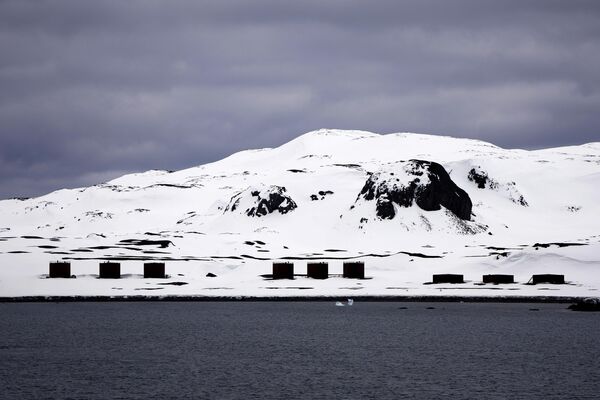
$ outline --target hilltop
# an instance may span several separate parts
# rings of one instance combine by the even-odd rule
[[[565,295],[592,295],[599,286],[600,195],[600,143],[532,151],[507,149],[476,140],[409,133],[379,135],[371,132],[323,129],[305,134],[277,148],[241,151],[220,161],[174,172],[154,170],[126,176],[90,187],[58,191],[33,199],[0,201],[0,292],[2,296],[73,294],[90,295],[159,294],[228,295],[298,295],[298,287],[308,287],[300,295],[368,295],[429,294],[438,289],[422,285],[433,272],[457,272],[474,281],[459,294],[499,293],[473,285],[485,273],[511,273],[522,283],[534,272],[563,273],[574,285],[552,288]],[[317,282],[302,278],[289,282],[264,281],[259,275],[269,273],[271,260],[297,259],[297,274],[305,271],[306,259],[330,260],[330,272],[341,271],[341,259],[364,259],[370,280],[356,282],[338,279]],[[159,286],[140,279],[141,260],[166,260],[168,273],[184,286]],[[77,281],[42,279],[50,260],[71,260]],[[119,259],[127,278],[111,282],[96,280],[98,260]],[[539,288],[520,286],[501,295],[537,295]],[[218,276],[206,279],[208,271]]]

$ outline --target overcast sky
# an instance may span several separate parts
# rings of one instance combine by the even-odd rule
[[[154,169],[179,169],[213,161],[242,149],[278,146],[305,132],[320,128],[362,129],[380,133],[409,131],[483,139],[504,147],[535,148],[600,141],[600,0],[481,1],[248,0],[180,1],[54,1],[0,0],[0,198],[40,195],[55,189],[100,183],[126,173]]]

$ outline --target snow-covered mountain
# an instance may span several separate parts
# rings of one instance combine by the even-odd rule
[[[598,288],[600,236],[600,143],[532,151],[503,149],[492,144],[475,140],[407,133],[381,135],[362,131],[321,130],[307,133],[278,148],[243,151],[214,163],[174,172],[155,170],[126,176],[91,187],[54,192],[36,199],[0,201],[0,296],[34,294],[119,294],[145,288],[147,282],[137,279],[141,260],[158,259],[169,261],[168,272],[189,285],[161,287],[160,293],[236,295],[297,294],[293,288],[275,291],[258,275],[269,273],[271,260],[298,259],[296,273],[302,273],[307,259],[330,260],[330,272],[336,273],[342,258],[363,258],[373,279],[359,283],[363,294],[399,294],[386,287],[414,287],[417,294],[430,289],[421,285],[433,272],[455,271],[476,282],[482,273],[509,272],[523,280],[534,271],[558,272],[579,279],[595,279],[593,287],[573,286],[562,294]],[[93,279],[61,280],[30,279],[47,273],[47,262],[58,259],[72,260],[73,273],[91,278],[97,274],[98,259],[119,259],[131,278],[109,283]],[[330,280],[305,285],[302,295],[347,293],[348,281]],[[218,275],[207,282],[206,272]],[[537,291],[529,287],[518,290]]]

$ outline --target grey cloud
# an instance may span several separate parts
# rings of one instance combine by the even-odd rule
[[[39,195],[54,189],[92,184],[129,172],[158,168],[176,169],[213,161],[241,149],[278,146],[301,133],[323,127],[363,129],[384,133],[410,131],[478,138],[506,147],[536,148],[598,141],[600,94],[600,3],[596,1],[405,1],[387,0],[372,2],[346,0],[281,2],[277,0],[235,1],[6,1],[0,3],[0,197]]]

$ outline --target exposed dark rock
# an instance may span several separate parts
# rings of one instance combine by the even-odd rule
[[[552,243],[536,243],[532,246],[538,248],[540,247],[545,248],[547,248],[551,246],[565,247],[574,246],[584,246],[588,244],[586,243],[579,243],[559,242],[554,242]]]
[[[525,207],[530,206],[521,193],[517,190],[515,181],[501,184],[497,181],[491,178],[479,165],[470,169],[467,178],[476,184],[479,189],[503,190],[507,193],[510,200],[515,203]]]
[[[97,218],[112,219],[114,215],[113,213],[105,212],[97,210],[93,210],[95,211],[88,211],[84,213],[85,216],[93,218]]]
[[[516,188],[516,186],[515,182],[510,182],[506,184],[507,191],[509,192],[509,197],[511,201],[522,206],[527,207],[530,205],[528,203],[525,199],[518,191]]]
[[[327,190],[325,191],[322,190],[317,193],[319,194],[312,194],[310,197],[312,201],[323,200],[325,197],[334,193],[335,192]]]
[[[206,277],[215,277],[218,276],[213,273],[210,273],[210,272],[206,274]]]
[[[394,204],[393,206],[394,201],[390,197],[388,193],[382,193],[377,199],[376,206],[377,216],[383,219],[392,219],[395,215]],[[407,206],[404,202],[407,197],[403,197],[402,194],[397,198],[403,203],[398,203],[400,206],[408,207],[412,204],[412,200]]]
[[[477,184],[478,188],[483,189],[487,187],[493,189],[497,189],[498,185],[496,181],[490,178],[486,172],[477,167],[478,168],[473,168],[469,171],[468,175],[468,179],[473,182]]]
[[[412,257],[427,258],[443,258],[443,256],[437,255],[428,255],[420,253],[408,252],[404,251],[400,251],[399,253],[408,255]]]
[[[277,211],[283,215],[297,208],[297,204],[293,200],[288,194],[285,187],[271,185],[273,186],[264,187],[260,189],[247,189],[233,196],[224,212],[231,212],[235,211],[242,205],[247,207],[244,213],[248,216],[255,217],[259,217],[267,215]]]
[[[575,311],[591,311],[600,312],[600,299],[596,298],[586,298],[580,300],[575,304],[569,305],[568,309]]]
[[[139,246],[151,246],[155,245],[160,247],[161,248],[166,248],[170,245],[173,245],[173,242],[169,240],[159,240],[137,239],[124,239],[126,240],[122,240],[118,243],[125,244],[129,244]],[[100,246],[96,246],[97,249]]]
[[[434,162],[419,160],[410,160],[397,163],[387,169],[382,170],[370,175],[356,200],[362,198],[368,201],[376,200],[376,215],[382,219],[392,219],[395,215],[394,205],[402,207],[410,207],[415,203],[422,209],[426,211],[440,210],[442,206],[446,208],[459,218],[463,220],[470,220],[471,216],[472,203],[467,193],[455,184],[451,179],[443,166]],[[399,168],[398,175],[393,171]]]
[[[147,189],[157,187],[165,187],[183,189],[189,189],[193,187],[195,187],[195,185],[183,185],[177,184],[161,183],[157,183],[159,184],[155,184],[148,186],[147,186],[142,189]]]
[[[332,164],[335,166],[344,167],[354,169],[359,169],[363,167],[359,164]]]

